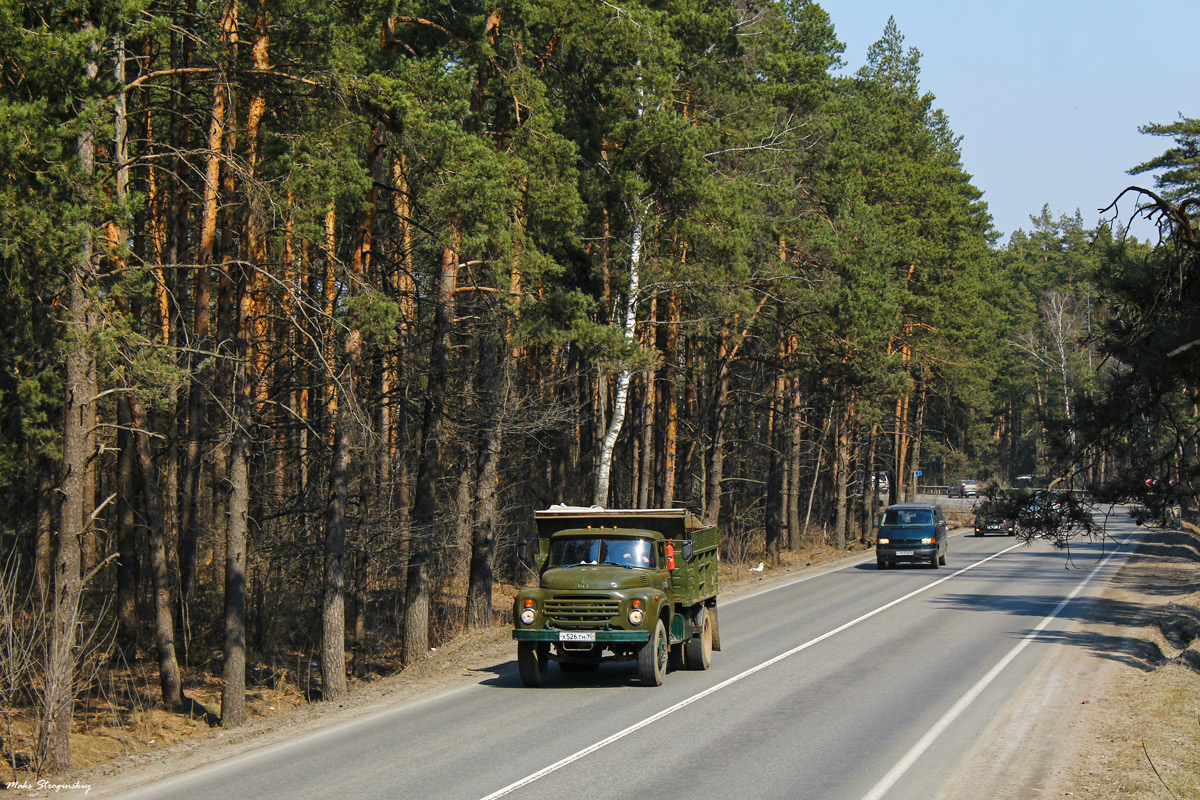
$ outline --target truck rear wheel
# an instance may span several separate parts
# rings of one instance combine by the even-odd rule
[[[661,619],[656,622],[654,630],[649,640],[642,645],[637,654],[639,677],[643,685],[658,686],[662,684],[667,667],[669,652],[669,645],[665,627]]]
[[[518,641],[518,664],[520,677],[524,686],[532,688],[541,687],[545,685],[548,673],[550,643]]]
[[[688,640],[685,645],[686,662],[689,668],[695,670],[706,670],[710,667],[713,648],[712,627],[712,622],[708,608],[704,608],[701,613],[701,635]]]

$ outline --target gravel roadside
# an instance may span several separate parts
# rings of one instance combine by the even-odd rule
[[[1101,593],[1090,621],[1077,623],[963,759],[956,777],[935,800],[1032,800],[1069,797],[1108,800],[1200,800],[1200,542],[1194,530],[1148,530],[1145,540]]]

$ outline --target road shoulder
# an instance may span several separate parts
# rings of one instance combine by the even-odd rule
[[[1200,798],[1200,597],[1200,551],[1194,531],[1153,529],[1098,597],[1088,620],[1076,623],[964,757],[955,776],[936,800],[1010,800],[1014,798],[1084,797],[1093,800],[1149,800],[1153,798]]]

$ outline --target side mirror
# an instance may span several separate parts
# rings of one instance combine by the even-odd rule
[[[521,562],[525,562],[527,557],[527,541],[523,538],[518,540],[517,545],[517,554],[518,558]]]
[[[681,543],[681,554],[684,561],[690,561],[693,556],[693,540],[683,540]]]

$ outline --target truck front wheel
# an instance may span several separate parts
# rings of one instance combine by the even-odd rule
[[[662,684],[667,667],[669,652],[668,638],[664,624],[661,619],[656,622],[654,630],[649,640],[642,645],[637,655],[639,677],[643,685],[658,686]]]
[[[550,643],[518,641],[518,664],[520,677],[524,686],[534,688],[545,686],[548,673]]]
[[[701,613],[701,635],[688,640],[685,645],[686,661],[688,668],[695,670],[706,670],[710,667],[713,648],[712,627],[712,622],[709,610],[706,606]]]

